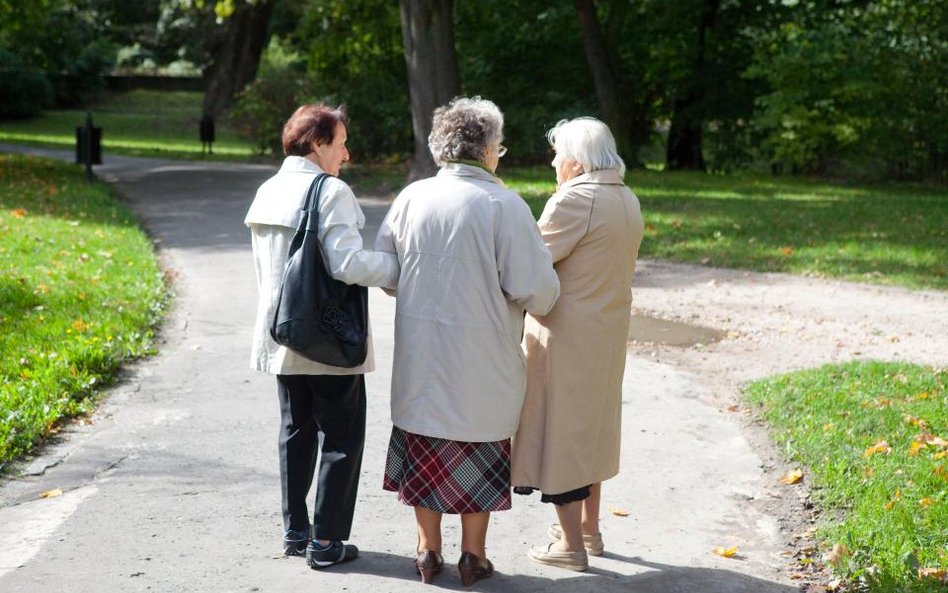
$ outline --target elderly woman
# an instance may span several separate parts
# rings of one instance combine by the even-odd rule
[[[443,513],[461,514],[461,554],[457,567],[465,587],[494,573],[485,551],[490,512],[510,509],[510,438],[516,429],[525,389],[525,369],[521,345],[524,310],[540,316],[551,310],[560,289],[549,255],[526,203],[493,175],[505,148],[501,145],[503,117],[495,103],[477,98],[459,98],[435,111],[428,147],[440,169],[437,176],[411,184],[398,195],[378,233],[375,249],[397,253],[401,269],[397,292],[391,410],[393,423],[383,486],[414,509],[418,533],[416,569],[426,583],[443,570],[441,523]]]
[[[351,189],[337,177],[342,163],[349,159],[345,111],[324,105],[303,105],[287,120],[281,139],[286,157],[279,171],[259,188],[244,222],[251,228],[259,296],[250,367],[275,375],[282,418],[279,437],[279,449],[285,555],[305,556],[310,567],[317,569],[354,559],[358,553],[356,546],[341,543],[349,538],[360,473],[365,430],[366,396],[364,374],[375,369],[370,333],[366,362],[354,368],[338,368],[311,361],[275,343],[268,333],[291,242],[310,186],[318,174],[329,173],[318,202],[319,224],[317,233],[332,277],[345,283],[392,288],[397,284],[398,263],[394,255],[363,250],[360,231],[366,219]],[[305,502],[317,467],[320,433],[323,437],[312,525]]]
[[[607,125],[590,117],[561,122],[547,134],[557,156],[552,161],[559,189],[548,201],[539,221],[540,231],[552,256],[561,284],[561,296],[551,313],[527,316],[524,342],[527,355],[527,392],[513,446],[512,468],[515,491],[525,494],[539,488],[543,502],[554,503],[559,521],[549,531],[555,542],[529,551],[530,558],[541,563],[582,571],[588,568],[587,552],[596,556],[604,551],[598,523],[601,482],[619,473],[621,410],[621,386],[625,363],[631,299],[630,288],[644,228],[638,198],[622,183],[625,167]]]

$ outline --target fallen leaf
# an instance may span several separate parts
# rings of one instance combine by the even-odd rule
[[[793,572],[789,574],[788,573],[788,577],[793,580],[800,580],[806,578],[806,575],[802,573],[797,572]]]
[[[915,426],[924,430],[928,428],[928,423],[923,419],[915,417],[911,415],[906,415],[905,420],[909,425]]]
[[[712,549],[713,553],[726,558],[731,558],[735,556],[739,550],[737,546],[733,546],[728,548],[720,547],[716,547]]]
[[[940,580],[944,582],[948,582],[948,570],[942,568],[928,567],[920,567],[918,570],[918,575],[920,579],[931,579]]]
[[[63,495],[63,490],[59,488],[49,490],[41,493],[40,496],[42,498],[54,498]]]
[[[925,444],[916,441],[911,444],[908,454],[912,457],[918,456],[919,452],[922,448],[926,446]]]
[[[850,553],[848,549],[844,544],[836,543],[826,555],[826,560],[834,566],[849,557]]]
[[[613,515],[621,517],[625,517],[630,515],[630,512],[624,509],[612,508],[611,511]]]
[[[789,246],[784,246],[780,248],[780,252],[784,257],[788,257],[792,255],[794,251],[793,247]]]
[[[880,440],[875,444],[867,449],[864,453],[864,457],[868,458],[877,453],[883,453],[887,454],[892,450],[888,443],[884,440]]]
[[[24,218],[27,214],[27,210],[26,210],[22,208],[18,208],[11,211],[12,216],[16,218]]]
[[[897,489],[894,496],[890,501],[885,504],[884,509],[886,512],[892,509],[896,503],[901,497],[901,490]]]
[[[840,578],[836,578],[829,582],[825,587],[826,591],[835,592],[833,591],[838,591],[842,588],[843,580]]]
[[[926,508],[934,504],[934,500],[928,497],[924,497],[919,501],[919,505],[920,505],[924,508]]]
[[[919,442],[941,448],[948,448],[948,441],[942,438],[929,433],[923,433],[915,437],[915,442]]]
[[[803,471],[799,469],[795,469],[787,473],[779,480],[785,484],[790,485],[796,484],[802,481],[803,477]]]

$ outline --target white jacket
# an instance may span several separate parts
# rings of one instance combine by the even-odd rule
[[[334,367],[311,361],[275,343],[268,335],[290,245],[295,234],[308,189],[316,175],[324,171],[304,157],[290,156],[285,159],[279,171],[260,186],[244,221],[251,231],[259,299],[251,353],[251,368],[273,374],[343,375],[364,373],[374,370],[374,356],[371,330],[369,326],[368,352],[364,365],[352,368]],[[359,230],[364,226],[365,217],[351,189],[339,178],[331,177],[325,181],[319,200],[319,237],[330,273],[335,278],[346,283],[392,288],[396,285],[399,271],[397,259],[390,254],[364,250]]]
[[[410,184],[395,200],[377,235],[375,249],[397,253],[401,268],[397,291],[391,411],[393,423],[404,430],[421,435],[471,442],[497,441],[513,436],[525,393],[525,364],[521,344],[524,310],[538,316],[548,313],[559,294],[559,283],[549,254],[526,202],[484,169],[465,164],[448,164],[434,177]]]

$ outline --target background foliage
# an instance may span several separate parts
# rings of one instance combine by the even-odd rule
[[[690,126],[700,135],[693,139],[709,171],[727,171],[741,168],[842,177],[945,180],[948,175],[948,3],[936,0],[599,0],[595,3],[608,65],[614,75],[627,121],[617,132],[629,163],[664,166],[664,144],[668,131]],[[116,0],[0,0],[0,117],[33,116],[42,106],[83,106],[93,99],[107,72],[201,73],[212,60],[208,41],[220,36],[240,0],[143,0],[133,3]],[[387,0],[271,0],[275,6],[268,23],[271,40],[256,82],[245,89],[230,119],[263,150],[273,150],[275,128],[297,102],[317,99],[346,104],[352,117],[351,143],[357,159],[404,161],[412,143],[398,3]],[[548,158],[543,132],[559,119],[583,114],[602,115],[580,31],[575,3],[569,0],[483,0],[454,3],[454,33],[463,92],[493,99],[505,110],[511,162],[538,163]]]

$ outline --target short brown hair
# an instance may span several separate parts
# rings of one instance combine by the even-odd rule
[[[299,107],[284,125],[282,136],[282,144],[285,156],[306,156],[312,152],[312,145],[315,140],[317,145],[329,144],[333,142],[336,127],[339,122],[346,126],[348,119],[343,105],[334,108],[324,104],[312,104]]]

